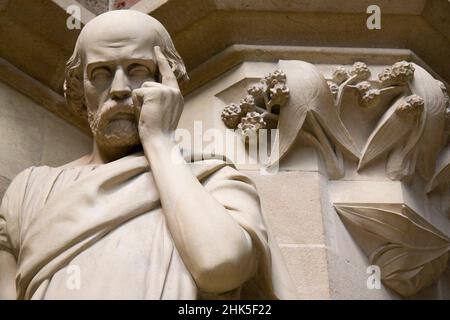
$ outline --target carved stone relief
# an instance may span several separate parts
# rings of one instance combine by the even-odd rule
[[[222,113],[222,119],[228,128],[236,129],[237,133],[246,136],[242,129],[251,120],[251,129],[256,131],[262,128],[278,128],[272,148],[279,148],[270,159],[270,165],[286,156],[292,148],[295,140],[314,147],[322,157],[329,179],[338,180],[344,176],[345,159],[354,163],[356,172],[362,173],[375,165],[385,162],[385,170],[376,171],[376,175],[396,181],[401,185],[411,184],[417,177],[425,182],[420,187],[423,194],[439,193],[441,211],[450,214],[450,148],[448,143],[450,122],[449,99],[445,86],[419,65],[403,60],[383,69],[374,79],[372,70],[364,62],[355,62],[350,68],[336,67],[330,77],[325,77],[316,66],[302,61],[287,61],[279,60],[278,70],[262,79],[260,84],[249,88],[249,95],[238,104],[231,103],[225,107]],[[416,213],[405,204],[380,203],[378,199],[368,204],[334,203],[335,209],[355,241],[367,255],[370,263],[380,267],[383,284],[404,297],[411,296],[438,280],[447,267],[450,245],[449,237],[425,220],[423,212]],[[281,98],[275,110],[269,106],[272,91],[267,91],[266,82],[277,74],[276,82]],[[255,97],[263,91],[265,99]]]
[[[354,239],[368,256],[370,264],[379,266],[381,271],[381,279],[385,285],[405,297],[414,295],[423,288],[437,281],[447,267],[450,247],[450,239],[444,235],[407,206],[400,204],[335,204],[335,208],[344,223]]]
[[[447,147],[438,159],[434,176],[429,183],[427,187],[427,193],[436,192],[440,193],[441,197],[441,210],[447,214],[450,219],[450,146]]]
[[[238,132],[244,139],[252,135],[256,135],[260,129],[273,129],[277,127],[280,110],[286,103],[289,96],[289,89],[285,86],[286,76],[281,70],[277,70],[260,80],[259,83],[248,88],[248,94],[240,100],[239,104],[232,103],[226,106],[223,111],[221,117],[226,126],[233,129],[238,129]]]
[[[279,86],[277,99],[282,102],[273,105],[277,107],[283,105],[280,109],[277,124],[278,129],[272,149],[277,148],[276,156],[271,156],[269,165],[274,164],[286,155],[299,134],[303,141],[317,149],[325,161],[328,173],[331,178],[338,178],[343,176],[343,160],[341,152],[347,153],[350,158],[358,159],[359,153],[349,134],[341,121],[325,80],[319,71],[311,64],[300,61],[279,61],[279,67],[287,74],[276,72],[286,78],[286,84],[287,88]],[[221,118],[225,121],[229,109],[235,105],[226,106]],[[249,88],[249,92],[254,92],[253,88]],[[229,122],[227,126],[232,127]],[[336,151],[333,146],[337,146]]]
[[[318,150],[324,160],[329,178],[336,180],[344,176],[343,155],[352,161],[358,161],[357,171],[363,170],[386,156],[386,175],[393,180],[409,180],[417,171],[427,182],[433,177],[436,161],[446,142],[448,134],[448,112],[449,99],[443,84],[418,65],[404,61],[397,62],[380,73],[376,81],[369,81],[371,74],[369,67],[363,62],[357,62],[348,70],[342,67],[335,68],[332,79],[327,81],[314,65],[300,61],[286,61],[280,60],[278,64],[281,70],[276,71],[261,80],[260,84],[250,87],[247,96],[238,104],[232,103],[226,106],[222,113],[222,119],[229,128],[237,129],[241,135],[246,136],[263,128],[278,128],[273,148],[278,148],[276,155],[269,160],[271,165],[286,155],[297,137]]]

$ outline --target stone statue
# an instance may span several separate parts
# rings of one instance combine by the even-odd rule
[[[27,168],[15,178],[5,194],[0,211],[0,298],[37,299],[118,299],[276,298],[273,287],[270,249],[265,225],[261,213],[259,199],[252,181],[219,158],[184,157],[171,138],[183,109],[183,99],[177,83],[187,79],[184,64],[175,49],[168,33],[158,21],[140,12],[128,10],[106,12],[90,21],[80,33],[73,55],[67,65],[65,91],[68,104],[82,114],[86,114],[94,137],[92,153],[64,166],[56,168],[45,166]]]

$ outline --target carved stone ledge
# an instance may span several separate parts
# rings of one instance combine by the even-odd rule
[[[442,80],[423,60],[410,50],[406,49],[359,48],[344,48],[320,47],[268,45],[257,45],[235,44],[228,47],[191,71],[189,71],[190,81],[183,84],[182,90],[184,94],[188,94],[221,75],[227,71],[246,61],[269,61],[276,62],[280,59],[289,60],[303,60],[315,64],[332,62],[338,64],[349,64],[359,60],[363,60],[367,63],[374,64],[389,64],[397,61],[404,60],[412,61],[423,66],[436,77]]]
[[[334,206],[341,219],[354,239],[369,258],[369,264],[380,266],[382,283],[404,297],[412,296],[422,289],[436,282],[440,277],[447,267],[450,247],[450,239],[426,221],[407,206],[402,204],[353,204],[335,203]]]

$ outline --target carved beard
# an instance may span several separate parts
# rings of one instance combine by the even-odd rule
[[[95,111],[88,110],[88,121],[94,137],[99,144],[105,147],[132,147],[140,144],[140,141],[137,122],[140,110],[134,106],[131,100],[129,103],[121,104],[113,104],[106,102],[102,107]]]

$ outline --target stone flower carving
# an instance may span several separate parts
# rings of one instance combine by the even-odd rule
[[[414,115],[420,115],[420,114],[423,110],[424,104],[424,100],[420,97],[416,95],[412,95],[407,97],[406,97],[404,101],[396,108],[395,112],[396,114],[401,116]]]
[[[383,87],[378,83],[373,84],[368,81],[371,75],[371,72],[366,64],[362,62],[355,62],[352,67],[348,70],[341,66],[337,67],[333,72],[332,81],[329,81],[329,87],[335,98],[335,103],[338,109],[341,110],[343,96],[347,89],[353,90],[357,95],[358,102],[360,106],[366,109],[374,108],[381,104],[384,104],[391,100],[393,95],[397,95],[401,90],[391,86]]]
[[[222,113],[222,119],[226,126],[237,130],[242,137],[246,138],[262,129],[278,129],[272,148],[278,148],[266,165],[274,164],[286,155],[297,138],[302,142],[315,147],[321,155],[330,178],[337,179],[343,176],[343,155],[358,162],[357,171],[363,170],[378,159],[386,158],[386,175],[394,180],[410,179],[417,171],[427,182],[433,177],[437,158],[448,138],[450,125],[449,99],[444,85],[419,66],[411,62],[400,61],[385,69],[379,76],[379,80],[370,80],[371,72],[364,62],[356,62],[349,68],[339,67],[334,70],[331,80],[326,81],[314,66],[305,62],[280,60],[279,65],[282,70],[276,70],[248,88],[247,93],[237,105],[233,103],[225,107]],[[342,108],[344,93],[355,93],[359,108],[355,117],[345,116],[351,109],[346,105]],[[361,124],[353,121],[366,117],[364,125],[370,125],[370,129],[363,132],[364,136],[356,136],[361,130]],[[347,94],[345,100],[354,97]]]
[[[414,163],[409,158],[418,141],[423,121],[422,115],[424,103],[423,99],[416,95],[405,96],[400,97],[383,115],[367,141],[362,153],[358,168],[360,170],[383,155],[387,153],[388,155],[386,166],[387,175],[392,179],[399,180],[414,173]]]
[[[438,280],[447,267],[449,257],[450,239],[427,222],[418,214],[405,205],[399,204],[335,204],[334,206],[341,219],[354,239],[366,254],[370,264],[379,266],[381,270],[381,281],[388,287],[404,297],[412,296],[423,288],[432,284]]]
[[[450,124],[447,118],[449,99],[444,85],[435,79],[421,67],[413,63],[400,61],[387,68],[378,75],[379,81],[369,81],[370,71],[364,63],[357,62],[348,70],[342,67],[337,67],[333,74],[333,80],[328,83],[330,89],[336,98],[334,103],[341,114],[344,94],[348,90],[355,92],[359,106],[365,109],[376,110],[364,115],[371,116],[376,115],[375,120],[376,125],[363,147],[362,153],[358,166],[358,170],[362,170],[373,161],[387,154],[387,162],[386,166],[387,174],[391,179],[401,180],[412,176],[417,169],[423,178],[428,181],[432,178],[437,158],[447,140]]]
[[[339,86],[335,83],[331,81],[327,81],[327,83],[331,92],[334,97],[335,98],[336,98],[339,91]]]
[[[266,127],[266,121],[265,123],[263,116],[259,113],[254,111],[252,112],[248,112],[245,117],[242,117],[241,122],[238,124],[237,128],[239,132],[242,136],[247,137],[254,135],[256,135],[259,129],[267,128]]]
[[[242,110],[240,106],[236,104],[232,103],[228,105],[227,105],[222,112],[221,117],[222,121],[226,124],[227,127],[232,128],[236,128],[239,123],[242,117]]]
[[[242,114],[245,115],[250,112],[254,111],[256,107],[254,98],[250,95],[247,95],[247,96],[241,99],[239,105]]]
[[[430,181],[434,174],[437,159],[445,144],[447,139],[447,135],[445,131],[446,125],[446,98],[438,82],[423,68],[413,63],[415,71],[415,76],[408,84],[410,91],[424,99],[424,117],[421,118],[421,122],[418,133],[419,138],[415,148],[414,154],[411,155],[411,161],[415,163],[418,171],[425,181]]]
[[[356,89],[358,96],[358,102],[360,106],[367,109],[376,107],[379,103],[381,99],[380,98],[381,92],[379,89],[373,88],[370,82],[366,81],[361,81],[363,82],[360,82],[355,85],[349,85],[349,87]]]
[[[413,79],[415,69],[413,63],[409,63],[405,61],[400,61],[391,66],[387,68],[381,73],[378,76],[382,86],[385,87],[393,85],[404,85]]]
[[[350,77],[348,78],[352,78],[358,81],[363,81],[369,79],[371,75],[371,73],[368,67],[365,63],[361,62],[355,62],[349,72]]]
[[[358,100],[360,105],[365,108],[372,108],[378,105],[380,101],[380,97],[381,91],[377,89],[370,89],[365,92],[361,94],[360,93],[359,100]]]
[[[327,82],[317,69],[311,64],[301,61],[290,61],[280,60],[279,64],[286,74],[286,83],[290,90],[290,97],[285,106],[281,109],[278,124],[278,128],[273,147],[278,148],[277,157],[271,157],[269,165],[274,163],[285,156],[290,149],[297,137],[303,142],[316,148],[322,156],[330,178],[335,179],[342,177],[344,172],[342,154],[346,154],[350,159],[358,159],[361,154],[341,121]],[[356,70],[363,70],[359,66]]]
[[[349,78],[349,74],[347,70],[344,67],[340,66],[336,68],[333,73],[333,80],[337,86],[338,85],[339,85],[345,81]]]
[[[270,93],[270,99],[267,104],[268,111],[272,113],[272,107],[275,106],[280,106],[285,104],[289,96],[289,90],[283,83],[277,82],[273,87],[269,89]]]
[[[357,91],[361,94],[363,94],[372,89],[372,86],[370,82],[366,81],[363,81],[358,83],[354,86]]]
[[[289,88],[285,85],[286,79],[286,75],[280,70],[275,70],[257,83],[248,88],[247,95],[240,100],[239,104],[231,103],[224,108],[221,115],[222,120],[228,128],[236,129],[239,134],[248,141],[246,138],[253,134],[257,134],[260,129],[273,129],[277,127],[278,121],[278,115],[281,109],[286,103],[289,98]]]

